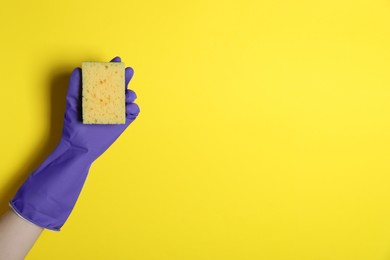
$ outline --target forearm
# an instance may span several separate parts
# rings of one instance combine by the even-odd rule
[[[38,238],[41,233],[43,228],[28,222],[20,217],[14,212],[10,208],[4,215],[0,216],[0,260],[16,260],[23,259],[27,254]]]

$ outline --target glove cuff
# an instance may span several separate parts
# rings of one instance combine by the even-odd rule
[[[77,200],[85,181],[90,167],[93,161],[88,156],[88,151],[82,148],[72,146],[66,141],[61,140],[57,147],[47,158],[27,179],[19,189],[14,197],[10,202],[10,206],[19,216],[32,223],[44,228],[56,231],[59,231],[68,218]]]

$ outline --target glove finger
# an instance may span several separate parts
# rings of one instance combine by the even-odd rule
[[[134,74],[134,70],[131,67],[127,67],[125,70],[125,83],[127,89],[128,85]]]
[[[138,105],[134,103],[131,103],[126,105],[126,117],[129,119],[135,119],[138,115],[140,113],[140,109]]]
[[[126,89],[126,103],[133,103],[137,97],[136,93],[132,90],[128,89]]]
[[[67,92],[67,98],[71,98],[75,100],[80,100],[81,96],[81,89],[82,81],[81,72],[81,68],[75,68],[72,72],[71,74]]]
[[[121,58],[118,56],[117,56],[113,58],[110,62],[121,62]]]

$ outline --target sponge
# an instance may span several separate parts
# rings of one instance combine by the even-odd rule
[[[125,100],[125,64],[121,62],[82,62],[82,118],[84,124],[124,124],[126,119]]]

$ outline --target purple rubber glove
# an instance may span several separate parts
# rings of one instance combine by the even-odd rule
[[[59,231],[69,216],[77,200],[86,179],[90,166],[121,134],[136,118],[140,111],[138,105],[133,103],[136,97],[136,93],[126,88],[133,75],[133,71],[130,67],[125,69],[126,97],[126,123],[121,125],[83,125],[81,117],[81,87],[82,85],[81,68],[76,68],[71,75],[68,89],[66,97],[66,109],[63,130],[61,139],[58,145],[48,157],[27,179],[10,202],[10,206],[19,216],[36,225],[52,230]],[[116,57],[110,62],[121,62],[120,58]]]

